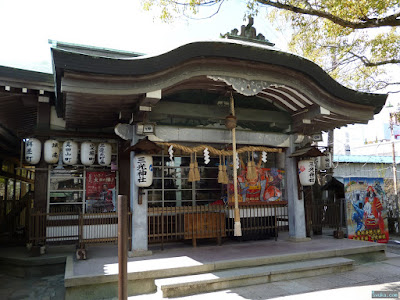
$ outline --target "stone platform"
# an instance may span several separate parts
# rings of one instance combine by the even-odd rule
[[[153,250],[153,255],[144,257],[133,257],[128,259],[128,296],[155,293],[158,289],[163,292],[164,297],[175,297],[229,288],[296,278],[307,277],[330,273],[347,271],[352,269],[354,264],[359,264],[386,259],[385,253],[386,245],[345,239],[334,239],[330,237],[319,237],[303,242],[293,242],[281,235],[277,242],[272,240],[245,242],[240,243],[232,241],[226,242],[221,246],[209,245],[200,245],[196,248],[186,245],[161,251]],[[88,259],[84,261],[77,261],[71,256],[67,258],[65,275],[66,299],[110,299],[118,296],[118,265],[117,246],[106,246],[88,248]]]

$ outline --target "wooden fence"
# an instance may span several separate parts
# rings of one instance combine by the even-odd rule
[[[164,243],[191,239],[195,247],[196,245],[196,240],[202,238],[215,238],[219,244],[222,237],[234,237],[234,207],[222,205],[205,205],[201,206],[163,207],[150,207],[148,210],[148,233],[149,243]],[[260,239],[272,237],[276,239],[279,231],[288,231],[288,223],[287,202],[275,202],[277,203],[247,204],[240,204],[240,210],[242,233],[242,239]]]
[[[29,234],[29,242],[35,245],[54,244],[78,244],[81,249],[87,244],[94,244],[117,243],[118,237],[118,216],[116,212],[83,213],[79,211],[71,211],[61,210],[51,212],[31,211],[30,215]],[[129,246],[132,236],[131,232],[132,224],[132,213],[128,212],[128,238]]]
[[[345,225],[345,215],[343,202],[341,206],[340,201],[344,201],[344,199],[340,199],[335,203],[315,203],[311,205],[306,206],[307,224],[312,230],[314,234],[322,234],[322,228],[333,228],[338,229]]]
[[[222,205],[201,205],[197,206],[169,207],[148,207],[148,243],[165,243],[179,241],[192,240],[194,247],[198,239],[209,238],[215,238],[219,244],[222,238],[234,236],[234,207]],[[82,213],[78,211],[53,210],[52,212],[31,211],[29,221],[29,241],[35,245],[54,244],[76,244],[82,247],[90,243],[102,244],[107,243],[117,243],[118,235],[117,229],[118,221],[117,212]],[[282,202],[255,204],[240,204],[240,213],[242,229],[242,239],[254,239],[277,238],[279,231],[288,231],[288,219],[287,202]],[[132,234],[132,213],[128,212],[128,241],[131,246]]]

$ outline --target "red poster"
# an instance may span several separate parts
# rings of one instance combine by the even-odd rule
[[[115,190],[116,182],[115,173],[111,172],[101,171],[87,171],[86,174],[86,212],[106,212],[115,211],[115,204],[116,194]]]

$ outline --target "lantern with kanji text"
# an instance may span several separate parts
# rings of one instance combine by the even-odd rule
[[[100,143],[98,146],[98,152],[97,150],[98,159],[97,157],[99,165],[106,166],[110,165],[111,164],[111,160],[112,148],[111,144],[107,143]]]
[[[81,153],[80,155],[81,159],[81,163],[86,166],[93,165],[95,161],[96,151],[96,144],[91,142],[83,142],[81,145]]]
[[[55,164],[58,162],[59,158],[60,150],[59,146],[59,142],[56,140],[46,140],[44,144],[44,158],[45,162],[51,164]]]
[[[68,140],[70,141],[65,141],[63,144],[63,163],[69,165],[76,165],[78,161],[78,145],[76,142],[72,141]]]
[[[41,156],[41,141],[35,138],[27,138],[25,141],[25,160],[30,164],[35,164],[39,163]]]
[[[314,160],[310,159],[306,160],[302,160],[298,162],[298,168],[300,184],[304,186],[310,186],[315,184],[316,177],[315,170],[315,165]]]

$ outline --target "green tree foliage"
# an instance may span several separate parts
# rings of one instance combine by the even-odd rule
[[[395,72],[400,70],[400,0],[277,0],[273,1],[265,0],[242,0],[247,2],[247,11],[243,14],[254,15],[264,6],[268,9],[269,20],[287,35],[289,31],[292,36],[288,49],[297,54],[306,57],[320,65],[334,78],[346,86],[364,91],[390,90],[392,92],[400,92],[400,80],[396,79]],[[161,18],[168,21],[179,13],[194,16],[204,7],[214,6],[214,14],[218,12],[224,2],[229,3],[229,0],[144,0],[144,7],[149,10],[157,7],[160,11]]]

